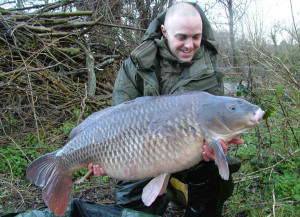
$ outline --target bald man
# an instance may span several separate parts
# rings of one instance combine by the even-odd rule
[[[191,61],[195,54],[198,50],[200,46],[202,38],[202,20],[198,11],[191,4],[176,4],[168,10],[165,19],[164,25],[161,25],[161,30],[165,38],[166,38],[168,47],[171,53],[181,61],[183,62],[187,62]]]
[[[223,75],[216,67],[217,44],[210,25],[202,10],[196,4],[182,3],[177,3],[153,20],[146,31],[142,44],[133,51],[130,56],[123,64],[119,71],[113,91],[112,104],[116,105],[143,96],[152,96],[181,93],[187,91],[205,91],[217,95],[223,95],[223,84],[222,79]],[[223,203],[232,194],[233,186],[231,175],[229,181],[222,180],[215,165],[212,150],[205,144],[202,155],[204,160],[197,165],[187,170],[171,175],[175,178],[188,185],[188,200],[182,203],[186,208],[186,216],[221,216]],[[170,198],[180,197],[187,199],[182,187],[182,194],[178,193],[174,184],[169,184],[166,194],[159,196],[150,207],[146,207],[141,200],[142,191],[144,187],[151,179],[146,179],[137,181],[118,181],[115,191],[115,197],[116,205],[163,216]],[[104,175],[105,171],[97,165],[90,164],[88,169],[93,169],[96,176]],[[238,170],[241,164],[237,160],[230,168],[230,172]],[[226,154],[229,143],[220,142]],[[240,139],[235,139],[230,142],[238,144],[244,142]]]

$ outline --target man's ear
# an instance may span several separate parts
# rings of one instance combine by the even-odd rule
[[[161,25],[161,30],[165,38],[167,38],[167,31],[164,25]]]

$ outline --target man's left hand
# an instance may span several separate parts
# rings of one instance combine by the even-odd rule
[[[204,142],[202,156],[203,160],[205,161],[209,161],[214,160],[214,153],[212,149],[209,146],[205,140]],[[233,139],[227,142],[222,141],[224,140],[219,140],[220,143],[222,147],[225,154],[227,153],[229,146],[229,144],[242,144],[244,143],[243,139],[239,138],[233,138]]]

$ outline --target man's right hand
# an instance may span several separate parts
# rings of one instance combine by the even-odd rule
[[[214,153],[212,149],[209,146],[205,140],[204,142],[202,156],[203,160],[205,161],[209,161],[214,160]],[[243,139],[237,138],[233,138],[233,139],[227,142],[222,141],[224,140],[219,140],[220,143],[222,147],[225,154],[226,154],[229,147],[229,144],[233,143],[234,144],[242,144],[244,143]]]

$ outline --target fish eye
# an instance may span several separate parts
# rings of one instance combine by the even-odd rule
[[[236,106],[232,105],[230,106],[230,110],[236,110]]]

